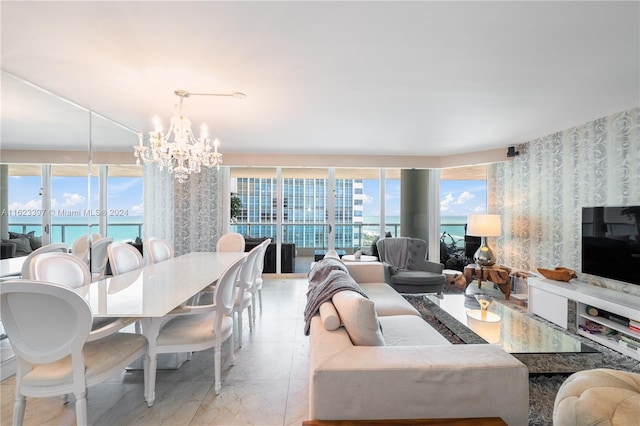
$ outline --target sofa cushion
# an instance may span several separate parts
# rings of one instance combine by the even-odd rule
[[[394,289],[386,283],[359,283],[360,286],[364,292],[374,303],[375,309],[378,316],[401,315],[411,315],[420,316],[420,313],[403,297]]]
[[[327,301],[322,304],[319,309],[320,316],[322,320],[324,326],[326,330],[333,331],[338,329],[342,324],[339,316],[332,302]]]
[[[379,317],[386,346],[409,346],[432,345],[451,345],[451,343],[420,317],[412,315],[398,315],[394,316],[384,316]]]
[[[360,284],[363,283],[375,283],[384,282],[384,275],[385,273],[383,264],[379,262],[347,262],[345,265],[349,273],[356,282]]]
[[[333,303],[347,332],[354,345],[359,346],[382,346],[385,344],[373,302],[360,294],[350,290],[337,292],[332,298]]]
[[[3,259],[11,258],[15,257],[16,249],[17,245],[13,242],[9,242],[9,240],[2,240],[2,242],[0,246],[0,258]]]

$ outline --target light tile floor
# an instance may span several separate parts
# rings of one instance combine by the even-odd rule
[[[104,383],[90,388],[88,394],[88,422],[94,425],[300,425],[308,413],[308,394],[309,338],[303,334],[303,314],[306,301],[307,280],[303,278],[270,278],[266,277],[263,289],[263,312],[258,314],[253,332],[249,332],[246,310],[243,330],[243,347],[235,347],[236,361],[232,367],[228,362],[229,344],[223,345],[222,384],[221,394],[216,396],[213,389],[213,350],[194,353],[192,359],[176,370],[160,370],[157,375],[156,396],[154,407],[148,408],[144,400],[142,371],[124,372]],[[65,405],[60,398],[28,398],[24,425],[75,425],[75,405],[72,401]],[[10,425],[12,421],[15,382],[14,376],[1,382],[1,400],[0,425]]]

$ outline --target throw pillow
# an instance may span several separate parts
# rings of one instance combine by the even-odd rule
[[[323,303],[320,307],[319,312],[324,326],[326,330],[330,331],[334,331],[338,329],[342,325],[340,318],[336,309],[332,303],[328,301]]]
[[[35,235],[35,231],[31,231],[25,234],[24,233],[20,233],[9,231],[9,237],[10,239],[25,238],[33,238]]]
[[[42,237],[34,237],[30,239],[30,245],[33,251],[34,250],[35,250],[41,247],[42,247]]]
[[[349,336],[353,344],[357,346],[384,346],[385,344],[373,302],[360,294],[349,290],[337,292],[333,297],[332,301]]]

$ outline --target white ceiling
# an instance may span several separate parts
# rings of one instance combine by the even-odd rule
[[[222,143],[221,150],[228,153],[355,154],[443,156],[515,145],[640,104],[640,2],[480,2],[268,2],[17,2],[1,1],[1,69],[136,130],[151,130],[151,118],[157,114],[167,125],[177,98],[172,92],[178,88],[194,92],[246,92],[247,99],[191,97],[186,100],[187,114],[197,128],[203,121]],[[2,81],[2,149],[70,149],[86,147],[88,112],[56,100],[47,101],[33,88],[3,72]],[[134,136],[115,127],[107,135],[96,129],[111,127],[94,120],[93,147],[99,150],[130,150]]]

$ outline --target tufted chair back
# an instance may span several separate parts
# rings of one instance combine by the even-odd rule
[[[426,258],[427,254],[427,242],[421,239],[406,237],[398,237],[394,238],[386,238],[379,240],[376,244],[378,249],[378,253],[380,261],[391,265],[398,269],[404,269],[417,270],[421,269],[422,263]]]
[[[424,240],[416,238],[408,238],[409,241],[408,246],[408,255],[407,269],[414,270],[418,270],[427,256],[427,244]]]

